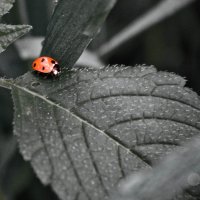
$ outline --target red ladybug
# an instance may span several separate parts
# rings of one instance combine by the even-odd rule
[[[59,75],[61,71],[59,65],[57,61],[49,57],[43,56],[38,58],[32,63],[32,69],[38,72],[45,74],[49,74],[53,76],[57,76]]]

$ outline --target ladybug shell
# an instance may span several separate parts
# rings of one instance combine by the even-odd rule
[[[53,70],[55,65],[58,65],[58,62],[53,59],[49,57],[43,56],[44,57],[40,57],[35,60],[32,64],[32,69],[39,72],[44,73],[51,73]]]

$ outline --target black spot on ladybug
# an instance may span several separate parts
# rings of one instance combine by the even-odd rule
[[[41,62],[44,62],[45,60],[46,59],[42,58]]]
[[[53,60],[50,61],[52,62],[50,63],[55,64],[55,61]]]
[[[42,70],[45,70],[45,67],[43,65]]]
[[[35,62],[33,66],[36,67],[36,63]]]

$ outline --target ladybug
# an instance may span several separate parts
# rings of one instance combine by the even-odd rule
[[[47,74],[47,75],[49,74],[53,76],[58,76],[61,72],[60,67],[57,61],[53,59],[50,57],[49,57],[44,56],[40,57],[33,61],[32,65],[32,69],[43,74]]]

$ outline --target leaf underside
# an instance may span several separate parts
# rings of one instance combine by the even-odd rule
[[[112,191],[118,184],[121,179],[138,170],[152,167],[160,159],[177,148],[182,143],[188,140],[193,136],[200,134],[200,100],[196,93],[185,87],[185,80],[175,74],[164,72],[157,72],[155,68],[142,66],[135,67],[113,66],[98,70],[86,69],[63,73],[58,80],[40,78],[32,73],[28,73],[16,80],[12,90],[15,109],[14,132],[18,139],[20,150],[24,158],[30,161],[36,173],[44,184],[50,184],[59,197],[64,200],[78,199],[85,200],[108,199]],[[186,196],[195,199],[191,194],[185,192]]]

